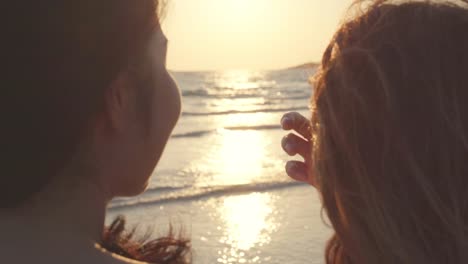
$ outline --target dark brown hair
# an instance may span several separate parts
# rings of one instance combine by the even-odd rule
[[[329,264],[360,263],[466,263],[468,259],[468,51],[468,11],[465,1],[446,2],[442,1],[359,1],[358,15],[341,26],[325,52],[320,70],[314,81],[315,86],[313,122],[314,136],[313,158],[315,173],[327,215],[336,232],[328,245],[326,259]]]
[[[158,23],[158,0],[42,0],[38,1],[3,1],[0,5],[0,120],[1,124],[0,137],[1,160],[0,209],[10,209],[19,207],[52,180],[72,157],[89,129],[90,121],[103,107],[105,91],[120,72],[125,71],[132,65],[138,64],[153,30]],[[133,232],[124,232],[125,221],[119,217],[106,231],[103,236],[102,246],[112,252],[137,260],[156,263],[186,263],[190,246],[188,241],[174,236],[173,231],[166,237],[150,241],[148,236],[143,239],[134,239]],[[141,82],[141,76],[133,76],[136,82]]]
[[[3,125],[0,131],[1,163],[0,208],[15,208],[41,189],[55,177],[72,156],[89,128],[90,120],[103,106],[104,93],[119,72],[126,70],[130,62],[143,51],[153,29],[158,23],[156,12],[158,6],[156,1],[150,0],[131,1],[127,0],[82,0],[78,1],[58,0],[46,0],[42,1],[6,1],[1,3],[0,20],[0,32],[1,74],[0,119]]]
[[[172,226],[170,226],[169,235],[156,239],[151,239],[152,232],[147,232],[144,236],[135,239],[136,228],[134,228],[129,231],[125,229],[126,221],[123,216],[119,216],[114,221],[105,231],[103,236],[102,247],[109,251],[128,258],[155,264],[183,264],[191,262],[190,241],[180,236],[177,237]]]

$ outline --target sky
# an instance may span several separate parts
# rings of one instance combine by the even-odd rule
[[[168,69],[179,71],[220,70],[235,70],[239,69],[258,70],[280,69],[308,62],[319,62],[326,46],[346,12],[352,0],[169,0],[163,25],[163,29],[169,40],[168,61]]]

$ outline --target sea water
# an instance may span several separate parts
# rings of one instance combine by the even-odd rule
[[[278,71],[173,72],[173,76],[179,85],[183,100],[182,116],[152,177],[148,190],[136,198],[119,198],[112,201],[109,208],[108,222],[117,215],[125,215],[130,224],[138,224],[144,231],[148,226],[155,231],[155,236],[165,234],[170,223],[192,240],[193,252],[193,262],[202,264],[219,263],[323,263],[324,247],[331,232],[322,219],[319,197],[312,187],[289,180],[284,171],[285,162],[290,159],[282,150],[280,144],[281,139],[286,133],[280,129],[279,121],[285,112],[296,111],[309,117],[309,103],[313,90],[308,81],[314,69],[291,69]]]

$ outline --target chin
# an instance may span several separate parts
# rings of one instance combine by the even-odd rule
[[[117,196],[124,197],[130,197],[137,196],[145,192],[147,189],[149,185],[149,181],[147,181],[144,183],[139,185],[127,186],[126,187],[126,188],[122,190],[121,194]]]
[[[131,196],[134,196],[139,195],[143,193],[147,190],[149,185],[149,181],[147,181],[143,184],[139,186],[141,187],[137,188],[136,187],[135,194]]]

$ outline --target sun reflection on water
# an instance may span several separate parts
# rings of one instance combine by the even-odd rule
[[[205,171],[211,172],[210,185],[217,185],[249,184],[255,182],[259,176],[264,174],[264,166],[265,162],[268,158],[267,147],[271,143],[262,132],[253,130],[233,130],[219,129],[217,138],[212,142],[211,149],[202,164],[206,164]],[[267,81],[264,73],[260,72],[244,71],[228,71],[217,73],[214,77],[214,86],[229,90],[238,91],[249,89],[257,89],[263,87]],[[259,115],[237,115],[233,114],[224,116],[219,121],[219,128],[226,127],[252,127],[263,123]],[[224,111],[238,110],[244,106],[238,104],[239,99],[234,98],[228,103],[225,99]],[[253,98],[263,99],[257,95]]]
[[[245,184],[253,182],[256,176],[260,175],[263,169],[262,160],[265,156],[265,145],[266,143],[261,136],[261,134],[255,131],[234,131],[222,130],[222,140],[218,148],[213,151],[213,161],[218,160],[219,172],[217,181],[222,181],[224,185],[239,184]]]
[[[242,90],[243,89],[256,89],[261,87],[264,83],[264,74],[260,72],[254,72],[242,70],[235,70],[231,71],[227,71],[223,72],[216,77],[216,82],[217,86],[222,88]]]
[[[245,114],[227,114],[221,117],[217,117],[217,132],[210,141],[206,152],[192,165],[203,173],[197,179],[196,187],[222,188],[250,186],[275,181],[276,171],[282,171],[282,161],[271,151],[272,136],[264,130],[258,128],[267,125],[271,126],[273,121],[267,119],[264,114],[253,112]],[[260,263],[266,259],[261,259],[259,251],[264,246],[270,243],[273,233],[278,230],[277,211],[274,194],[265,192],[234,196],[228,196],[221,199],[220,204],[216,204],[215,213],[216,219],[221,222],[218,228],[220,232],[219,242],[223,245],[223,249],[218,252],[218,263]],[[246,71],[230,71],[218,75],[213,79],[214,92],[228,94],[228,98],[217,100],[216,111],[237,111],[248,105],[264,103],[263,91],[268,89],[272,84],[265,80],[265,76],[261,73],[254,73]]]
[[[195,162],[193,166],[204,172],[206,176],[199,179],[198,186],[220,186],[246,184],[250,184],[256,182],[262,177],[268,176],[265,169],[272,163],[271,154],[268,150],[272,139],[265,136],[265,131],[257,130],[253,128],[271,123],[271,120],[267,120],[263,114],[228,114],[218,119],[218,132],[211,142],[205,155]],[[256,89],[264,86],[266,81],[265,74],[261,72],[241,71],[227,71],[218,73],[214,76],[212,82],[214,87],[222,87],[222,89],[232,90],[233,93],[247,89]],[[237,102],[245,100],[240,98],[227,102],[228,99],[218,100],[220,109],[216,111],[237,111],[243,108],[242,102],[239,106]],[[251,100],[258,100],[263,99],[255,93],[256,97]]]
[[[223,251],[218,252],[219,254],[218,263],[254,263],[258,257],[256,254],[248,251],[256,247],[261,247],[271,242],[271,234],[277,230],[278,224],[274,219],[275,212],[273,203],[274,199],[270,194],[262,193],[255,193],[247,195],[227,197],[219,209],[222,219],[225,224],[225,230],[220,242],[226,246]]]

